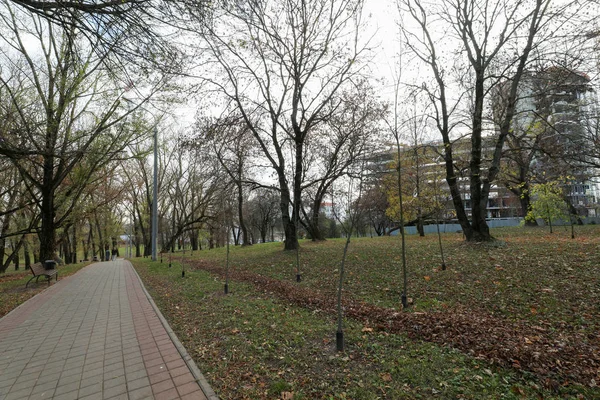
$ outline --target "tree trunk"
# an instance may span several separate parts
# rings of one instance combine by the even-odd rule
[[[82,239],[83,255],[85,261],[89,260],[89,253],[91,234],[90,236],[91,231],[90,229],[90,233],[88,233],[87,241],[86,239]]]
[[[418,153],[419,149],[418,142],[418,138],[415,136],[414,150],[415,162],[415,177],[416,195],[418,204],[417,209],[417,230],[421,238],[425,236],[423,224],[423,216],[422,209],[420,205],[422,200],[421,197],[420,182],[421,178],[420,167],[420,162]],[[415,135],[417,135],[417,131],[416,124],[417,122],[415,118],[414,122],[415,124]]]
[[[61,247],[62,249],[62,258],[65,264],[71,264],[72,256],[70,243],[68,239],[68,235],[66,233],[63,238],[63,242]]]
[[[0,233],[0,266],[2,266],[4,262],[4,260],[6,249],[6,240],[3,235],[5,230],[6,230],[8,225],[5,223],[2,224],[3,228],[1,232]],[[0,273],[4,273],[6,268],[0,268]],[[4,221],[6,221],[9,214],[7,214],[4,219]]]
[[[13,251],[3,264],[0,261],[0,273],[4,273],[10,264],[16,258],[14,257],[18,257],[18,252],[19,252],[23,242],[25,235],[23,235],[17,245],[13,247]],[[18,265],[18,262],[14,265]]]
[[[215,243],[214,237],[215,231],[213,227],[211,226],[209,226],[209,239],[208,237],[209,250],[214,248],[215,247]]]
[[[315,200],[314,200],[311,212],[310,222],[307,224],[306,228],[309,234],[311,235],[312,241],[324,241],[325,239],[324,235],[320,228],[320,209],[322,201],[322,197],[316,196]]]
[[[483,69],[478,63],[475,68],[476,73],[475,92],[475,107],[472,120],[473,125],[471,139],[471,158],[469,168],[470,177],[469,178],[472,210],[472,236],[466,239],[470,241],[488,241],[492,240],[486,220],[488,197],[482,189],[481,171],[482,157],[483,104],[484,96],[484,84]]]
[[[69,232],[71,225],[66,225],[62,237],[62,241],[61,245],[63,256],[63,260],[65,264],[71,264],[72,262],[72,256],[70,239]]]
[[[24,254],[25,268],[26,270],[30,268],[31,266],[31,257],[29,249],[29,244],[27,238],[25,237],[23,241]]]
[[[93,236],[93,231],[94,227],[92,221],[89,221],[90,225],[90,229],[88,239],[89,246],[91,244],[92,256],[96,256],[97,254],[96,247],[96,243]]]
[[[577,210],[574,206],[570,201],[566,201],[567,205],[569,208],[569,212],[573,219],[574,217],[575,221],[576,219],[577,225],[584,225],[583,221],[579,214],[578,214]]]
[[[54,197],[54,193],[46,191],[42,194],[41,211],[41,227],[38,235],[40,243],[40,252],[39,257],[43,263],[45,260],[56,259],[56,229],[55,220]]]
[[[470,222],[466,213],[458,185],[458,181],[453,169],[452,158],[450,158],[450,161],[446,160],[446,169],[447,175],[446,180],[448,184],[453,204],[457,215],[457,219],[462,229],[466,239],[470,241],[473,236],[473,231],[471,227]],[[447,154],[450,151],[449,146],[445,146]]]
[[[147,236],[145,241],[144,242],[144,256],[151,256],[152,252],[152,241],[151,236]]]
[[[232,223],[231,225],[231,231],[233,235],[234,239],[234,246],[238,246],[240,242],[239,240],[240,238],[240,229],[238,229],[236,230],[234,225]],[[226,230],[227,240],[229,240],[229,229]]]
[[[260,235],[262,243],[266,243],[267,231],[268,230],[262,230],[261,228],[260,233]]]
[[[3,217],[1,225],[3,227],[0,231],[0,266],[3,266],[4,260],[6,249],[6,236],[9,231],[12,213],[8,213]],[[14,190],[9,198],[8,202],[6,205],[6,209],[12,208],[14,201]],[[1,273],[4,273],[6,268],[0,270]]]
[[[142,242],[144,245],[144,250],[143,255],[146,256],[151,254],[151,238],[148,237],[147,231],[143,223],[142,215],[140,209],[136,205],[137,220],[138,224],[136,224],[136,238],[138,238],[136,245],[136,257],[141,257],[142,255],[140,251]],[[151,201],[148,201],[149,208],[151,211]]]
[[[14,265],[14,270],[17,271],[18,271],[20,267],[20,263],[19,250],[21,243],[18,244],[20,245],[14,246],[16,245],[12,244],[11,245],[13,252],[16,255],[13,257]]]
[[[72,231],[73,235],[72,242],[72,250],[71,248],[72,256],[72,263],[76,264],[78,262],[77,245],[78,241],[77,240],[77,224],[75,223],[74,222]]]
[[[291,203],[291,198],[285,177],[281,172],[279,179],[280,180],[281,194],[280,207],[282,215],[282,221],[285,235],[284,246],[284,250],[295,250],[298,246],[298,241],[296,229],[295,218],[290,217],[289,206]],[[294,206],[293,215],[295,216],[297,210]]]
[[[238,215],[241,233],[242,235],[242,245],[247,246],[251,244],[250,241],[247,228],[244,220],[243,209],[243,189],[240,181],[236,182],[238,190]]]
[[[199,239],[198,230],[196,229],[192,229],[190,232],[191,247],[193,251],[195,251],[199,250],[199,242],[198,237]]]
[[[95,220],[96,227],[98,234],[98,241],[100,253],[100,260],[103,261],[109,261],[105,259],[105,249],[103,236],[101,227],[100,226],[97,216],[96,215]]]
[[[531,200],[528,191],[523,191],[523,193],[519,196],[520,206],[520,217],[524,218],[525,224],[527,226],[538,226],[537,222],[534,218],[534,220],[529,220],[525,219],[526,216],[530,209],[531,205]]]
[[[419,206],[417,214],[417,220],[416,225],[419,236],[423,237],[425,236],[424,229],[423,219],[422,212],[421,208]]]

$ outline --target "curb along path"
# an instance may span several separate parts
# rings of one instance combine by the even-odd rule
[[[149,297],[134,269],[127,260],[93,264],[51,286],[16,309],[0,320],[0,399],[10,400],[25,399],[89,400],[94,399],[150,399],[163,400],[178,399],[211,400],[218,399]]]

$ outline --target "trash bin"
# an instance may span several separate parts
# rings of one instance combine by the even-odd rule
[[[47,270],[52,270],[56,268],[57,262],[54,260],[45,260],[44,263],[44,268]]]
[[[110,261],[111,259],[111,254],[110,250],[106,250],[105,253],[105,261]]]

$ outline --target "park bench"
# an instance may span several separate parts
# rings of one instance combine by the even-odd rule
[[[26,289],[29,283],[35,278],[37,283],[39,278],[43,276],[47,278],[48,284],[49,286],[52,277],[54,276],[57,282],[58,278],[58,269],[45,269],[42,263],[37,263],[30,266],[30,269],[33,275],[26,284]]]

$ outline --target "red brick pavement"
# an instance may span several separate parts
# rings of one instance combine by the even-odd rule
[[[2,318],[2,324],[0,324],[0,338],[10,333],[13,329],[21,324],[30,317],[32,313],[36,311],[41,305],[51,300],[53,296],[60,288],[53,284],[45,290],[36,295]],[[59,281],[68,281],[71,276],[61,279],[59,275]],[[89,268],[89,266],[84,268]]]
[[[156,400],[189,399],[207,399],[190,371],[147,298],[143,290],[138,277],[128,262],[129,266],[126,270],[126,284],[137,337],[139,342],[143,360],[152,386],[152,391]]]
[[[217,398],[149,298],[130,262],[120,261],[93,264],[51,286],[32,298],[0,320],[0,400],[36,399],[77,400],[92,400],[189,399],[200,400]]]

